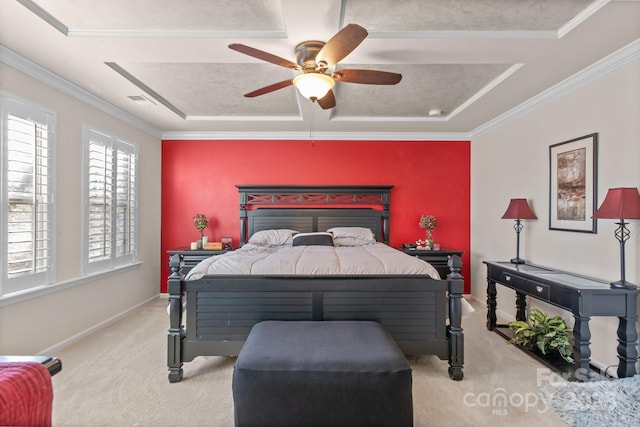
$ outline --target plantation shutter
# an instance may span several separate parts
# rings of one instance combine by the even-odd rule
[[[134,147],[118,140],[116,154],[116,197],[117,203],[116,207],[115,238],[116,258],[118,264],[132,262],[136,253],[137,206],[136,181],[136,156]]]
[[[137,153],[136,146],[114,138],[110,136],[90,129],[86,129],[86,185],[85,230],[86,235],[85,268],[86,272],[95,272],[134,262],[137,255]]]
[[[88,198],[88,263],[109,262],[112,253],[111,230],[113,202],[112,204],[113,182],[112,149],[110,147],[110,141],[106,138],[102,138],[98,135],[92,135],[89,144],[88,187],[89,191]]]
[[[54,246],[53,219],[54,215],[53,194],[53,114],[35,108],[5,97],[3,101],[3,120],[5,124],[3,169],[7,172],[3,177],[5,195],[3,204],[6,251],[2,258],[5,281],[1,293],[6,294],[54,282],[53,258]]]

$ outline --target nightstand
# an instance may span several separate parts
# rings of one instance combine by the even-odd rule
[[[418,257],[423,260],[428,262],[438,271],[442,278],[446,278],[450,271],[448,265],[448,260],[450,256],[455,255],[462,257],[463,251],[450,249],[430,250],[408,249],[401,249],[407,254]]]
[[[186,275],[187,273],[201,261],[215,255],[220,255],[231,251],[229,250],[208,250],[200,249],[192,250],[186,247],[183,248],[179,248],[167,251],[170,260],[172,256],[176,254],[180,255],[181,261],[180,267],[181,265],[182,274]]]

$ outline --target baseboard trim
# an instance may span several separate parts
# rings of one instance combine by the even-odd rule
[[[157,298],[161,298],[161,294],[158,294],[134,306],[88,328],[60,342],[38,352],[38,355],[50,355],[54,354],[65,347],[77,342],[103,328],[112,324],[130,314],[131,312]]]

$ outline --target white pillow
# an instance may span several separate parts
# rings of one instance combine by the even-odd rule
[[[334,238],[334,246],[358,246],[372,244],[376,243],[375,235],[371,229],[363,227],[335,227],[326,231],[333,234]]]
[[[273,246],[292,245],[292,238],[294,234],[299,233],[295,230],[287,229],[271,229],[269,230],[262,230],[255,233],[251,236],[248,242],[249,243],[262,246]]]
[[[334,246],[361,246],[375,244],[376,242],[375,240],[367,239],[361,239],[349,237],[340,237],[338,238],[334,238],[333,241]]]

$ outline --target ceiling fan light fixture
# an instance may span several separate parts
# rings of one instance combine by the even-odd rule
[[[323,98],[335,85],[335,81],[328,75],[321,73],[317,73],[307,73],[298,75],[293,79],[293,83],[303,96],[313,101]]]

